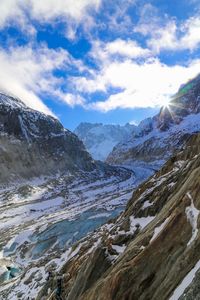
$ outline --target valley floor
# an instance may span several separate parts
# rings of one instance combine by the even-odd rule
[[[44,178],[37,180],[31,181],[25,184],[19,184],[9,188],[0,189],[0,274],[0,299],[27,299],[29,297],[34,299],[36,295],[46,281],[49,271],[57,272],[65,262],[70,247],[88,233],[94,230],[107,221],[120,213],[131,196],[135,186],[145,178],[141,171],[141,178],[136,178],[133,172],[121,168],[118,174],[113,174],[85,173],[76,175],[57,176],[53,178]],[[18,271],[13,279],[9,270],[5,273],[5,266]]]

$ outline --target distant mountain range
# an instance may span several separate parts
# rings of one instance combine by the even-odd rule
[[[104,125],[101,123],[80,123],[78,127],[75,129],[74,133],[78,136],[80,140],[82,140],[86,148],[94,159],[104,161],[112,150],[115,145],[124,140],[126,141],[129,137],[131,133],[138,130],[137,126],[129,124],[123,126],[117,125]]]

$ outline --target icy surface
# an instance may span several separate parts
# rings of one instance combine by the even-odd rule
[[[0,289],[5,299],[12,296],[15,299],[14,295],[21,294],[21,299],[27,300],[27,296],[34,298],[42,286],[46,281],[48,274],[48,266],[54,264],[56,270],[64,264],[70,248],[74,243],[104,223],[109,219],[116,216],[123,210],[126,203],[132,195],[133,189],[138,183],[133,172],[125,172],[123,168],[119,174],[91,173],[82,173],[78,176],[69,175],[44,178],[16,185],[12,187],[6,187],[0,190],[0,249],[1,257],[5,257],[11,259],[22,268],[22,273],[19,280],[8,280]],[[115,250],[122,253],[122,247]],[[27,285],[27,281],[31,276],[32,280]],[[99,239],[94,246],[101,242]]]
[[[145,201],[142,208],[144,209],[149,207],[153,205],[153,203],[151,203],[147,200],[148,201]]]

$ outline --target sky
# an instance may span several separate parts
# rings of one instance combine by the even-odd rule
[[[200,0],[58,0],[0,0],[0,90],[17,97],[24,101],[28,106],[59,118],[65,127],[73,130],[81,122],[101,122],[107,124],[124,124],[128,122],[137,124],[143,119],[157,113],[161,106],[165,105],[177,91],[180,85],[197,75],[200,71]]]

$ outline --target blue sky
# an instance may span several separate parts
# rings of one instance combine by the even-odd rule
[[[200,5],[198,0],[153,0],[149,1],[139,0],[2,0],[0,4],[0,90],[19,97],[28,105],[43,112],[57,116],[67,128],[72,130],[81,122],[97,122],[117,124],[124,124],[128,122],[137,123],[141,120],[158,112],[160,107],[166,104],[182,83],[197,75],[200,70]]]

